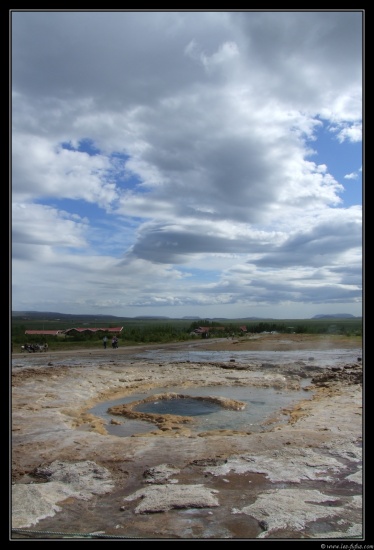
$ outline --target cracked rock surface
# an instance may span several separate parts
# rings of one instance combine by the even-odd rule
[[[261,335],[237,341],[200,341],[192,344],[200,349],[221,350],[245,349],[257,355],[245,364],[232,361],[197,362],[189,361],[143,361],[138,359],[139,348],[69,352],[53,352],[25,357],[15,353],[12,357],[12,487],[12,539],[49,537],[64,540],[68,538],[179,539],[331,539],[358,540],[363,537],[362,466],[362,350],[360,341],[342,337],[317,338],[306,335]],[[157,388],[180,387],[186,395],[189,387],[232,384],[250,387],[300,389],[300,381],[306,377],[312,380],[313,397],[297,402],[287,413],[287,421],[258,433],[237,433],[233,430],[195,434],[183,423],[166,430],[158,430],[132,437],[118,437],[108,434],[103,420],[88,413],[96,403]],[[283,350],[301,353],[292,362],[284,360]],[[272,360],[258,358],[265,350],[279,351]],[[181,351],[184,345],[176,344],[164,348]],[[324,366],[322,350],[328,350],[328,360]],[[313,358],[319,353],[318,366]]]

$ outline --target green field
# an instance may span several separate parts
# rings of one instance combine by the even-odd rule
[[[44,314],[40,313],[34,314],[12,314],[11,340],[13,351],[26,343],[48,343],[49,349],[54,350],[66,350],[74,348],[89,348],[102,346],[103,332],[56,336],[46,335],[25,335],[25,330],[64,330],[74,328],[97,328],[124,327],[119,336],[119,345],[123,346],[150,343],[182,342],[198,338],[190,333],[199,326],[209,326],[211,337],[243,336],[239,327],[246,326],[248,333],[274,332],[283,333],[312,334],[338,334],[354,337],[362,337],[362,318],[338,318],[334,317],[315,319],[263,319],[259,320],[237,319],[200,319],[196,320],[186,319],[152,318],[129,318],[80,315]],[[215,332],[215,327],[224,327],[224,330],[219,329]]]

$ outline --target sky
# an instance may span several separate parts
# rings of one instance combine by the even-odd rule
[[[13,311],[39,311],[131,317],[144,316],[296,319],[338,313],[362,316],[363,278],[363,149],[362,145],[364,12],[360,10],[238,11],[155,11],[13,10],[9,12],[11,87],[11,302]]]

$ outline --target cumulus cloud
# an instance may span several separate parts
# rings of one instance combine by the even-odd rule
[[[266,306],[284,312],[284,304],[305,304],[353,304],[352,311],[359,314],[360,287],[361,205],[343,205],[343,184],[332,172],[318,149],[317,133],[323,126],[341,146],[362,141],[362,14],[358,11],[243,12],[12,11],[12,188],[13,308],[65,311],[106,312],[114,314],[201,314],[216,313],[221,305],[223,316],[241,315],[244,307]],[[342,179],[356,179],[357,163]]]
[[[346,179],[353,180],[357,180],[358,178],[359,177],[357,172],[353,172],[349,174],[347,174],[343,177]]]

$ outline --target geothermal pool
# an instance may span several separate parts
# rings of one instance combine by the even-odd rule
[[[158,388],[142,393],[137,393],[115,400],[103,402],[90,409],[89,413],[101,418],[105,421],[105,428],[108,433],[120,437],[126,437],[141,433],[153,432],[158,429],[152,422],[129,419],[123,416],[111,415],[108,411],[109,407],[140,401],[152,395],[167,393],[182,394],[188,398],[180,399],[158,400],[136,406],[134,410],[143,412],[187,416],[193,418],[192,431],[196,433],[217,430],[234,430],[250,432],[257,432],[266,431],[275,426],[288,420],[288,415],[283,409],[288,408],[299,401],[312,398],[312,393],[303,389],[297,390],[283,390],[271,388],[220,386],[210,386],[195,388],[182,388],[178,387]],[[228,410],[217,404],[207,401],[194,399],[194,397],[211,397],[217,396],[244,402],[246,407],[242,410]],[[304,379],[301,385],[305,388],[311,381]]]

